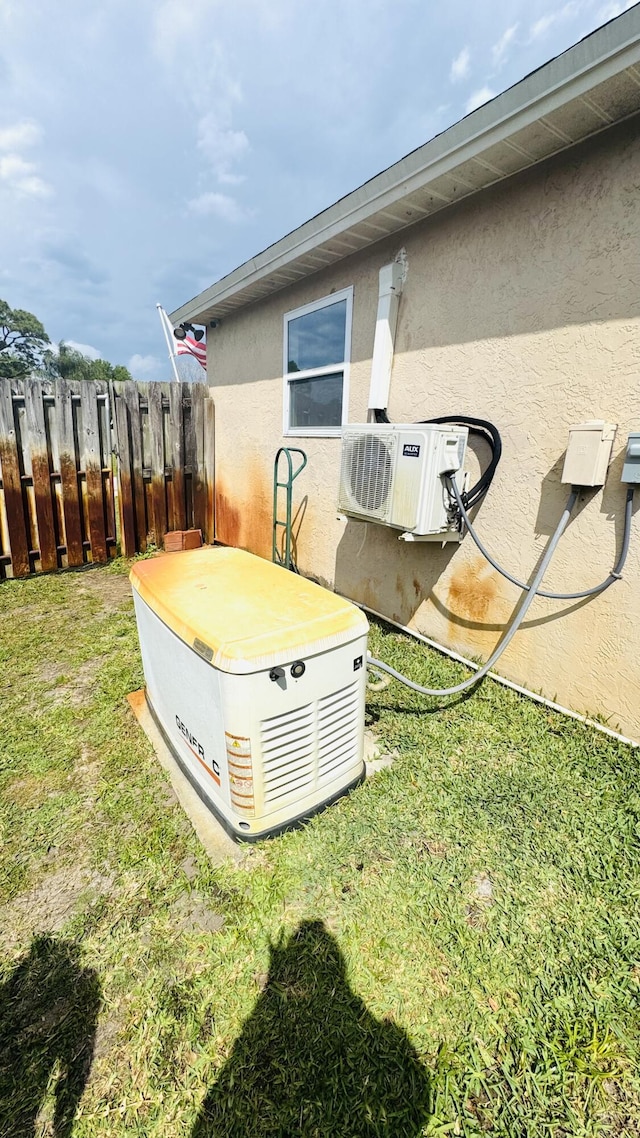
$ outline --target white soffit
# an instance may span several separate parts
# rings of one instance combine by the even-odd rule
[[[222,318],[440,210],[537,163],[640,111],[640,5],[636,5],[480,108],[470,114],[238,268],[171,314],[174,324],[185,320],[201,323]]]

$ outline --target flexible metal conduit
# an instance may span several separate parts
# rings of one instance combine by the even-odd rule
[[[630,541],[633,510],[634,486],[630,485],[627,489],[622,546],[617,562],[605,580],[592,587],[579,591],[565,593],[553,592],[538,589],[539,596],[555,600],[577,600],[601,593],[621,577],[623,568],[627,558]],[[531,590],[532,586],[521,581],[500,566],[488,551],[477,534],[466,509],[454,474],[445,476],[449,487],[455,498],[461,516],[470,535],[481,553],[497,572],[519,588],[525,591]]]
[[[566,527],[578,496],[578,490],[573,487],[557,527],[550,540],[539,567],[522,601],[521,606],[507,632],[487,661],[476,673],[466,680],[450,688],[434,689],[417,684],[390,666],[376,659],[368,654],[368,667],[375,671],[387,673],[404,685],[420,694],[440,697],[458,694],[473,686],[486,676],[506,649],[521,625],[528,610],[538,592],[539,587],[561,537]]]

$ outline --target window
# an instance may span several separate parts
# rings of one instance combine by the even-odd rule
[[[284,435],[316,435],[323,436],[340,435],[348,406],[348,372],[350,352],[353,289],[349,288],[288,313],[284,316]]]

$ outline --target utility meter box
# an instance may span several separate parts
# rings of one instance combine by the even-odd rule
[[[622,483],[631,484],[636,484],[640,483],[640,432],[631,432],[628,437],[627,445],[621,479]]]
[[[561,481],[575,486],[591,487],[603,485],[605,481],[617,425],[600,420],[594,420],[571,427],[569,431],[569,441],[566,453]]]
[[[130,574],[149,706],[172,752],[201,797],[232,835],[248,841],[276,832],[318,809],[361,780],[364,773],[364,715],[368,624],[363,612],[350,602],[304,578],[242,550],[227,548],[205,548],[165,555],[136,563]]]

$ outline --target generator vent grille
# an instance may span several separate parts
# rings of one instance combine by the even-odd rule
[[[318,758],[318,779],[320,784],[327,782],[338,776],[342,768],[351,764],[357,756],[360,731],[359,698],[358,684],[354,683],[318,701],[317,718]]]
[[[355,681],[333,693],[288,713],[263,720],[261,724],[261,739],[264,804],[278,808],[285,804],[284,800],[299,795],[310,787],[328,784],[357,759],[361,726],[359,691],[359,684]]]
[[[301,791],[313,783],[315,772],[315,704],[309,704],[290,712],[261,722],[261,745],[263,762],[264,800],[265,804]]]

